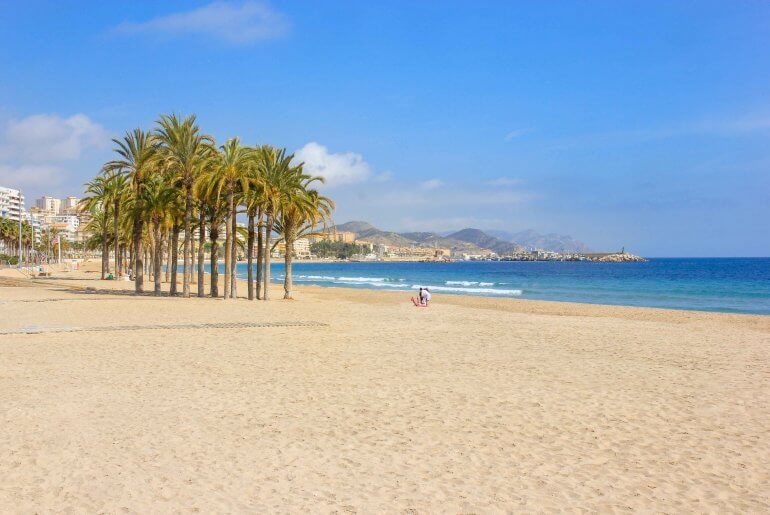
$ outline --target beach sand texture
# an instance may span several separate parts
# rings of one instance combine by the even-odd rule
[[[602,511],[722,512],[767,513],[770,507],[770,317],[733,315],[435,295],[430,309],[415,309],[403,293],[301,287],[294,301],[257,302],[141,297],[82,291],[82,286],[131,289],[131,283],[102,283],[86,272],[60,274],[48,281],[24,282],[8,271],[0,273],[0,332],[29,328],[39,330],[94,326],[247,322],[320,322],[322,326],[106,330],[0,335],[0,396],[3,429],[0,433],[0,511],[7,512],[399,512]]]

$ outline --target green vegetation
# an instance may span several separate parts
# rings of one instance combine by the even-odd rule
[[[284,298],[291,298],[292,245],[297,239],[323,233],[334,209],[333,202],[313,188],[323,178],[304,174],[303,163],[294,163],[294,156],[269,145],[245,146],[235,137],[217,147],[213,137],[202,133],[195,116],[162,115],[153,129],[146,131],[137,128],[114,141],[115,159],[105,164],[100,174],[87,184],[87,197],[82,200],[82,208],[93,216],[87,229],[93,234],[88,246],[102,251],[102,278],[110,273],[109,254],[113,254],[118,265],[113,276],[116,280],[130,269],[137,293],[143,292],[144,274],[152,275],[155,295],[160,295],[163,270],[172,295],[176,294],[178,253],[183,261],[182,296],[190,296],[194,260],[197,254],[197,296],[205,297],[203,274],[205,252],[210,249],[211,282],[210,297],[218,297],[220,238],[224,236],[224,298],[237,298],[236,266],[238,254],[246,254],[248,261],[248,298],[267,300],[269,296],[271,250],[281,241],[286,243]],[[236,224],[238,214],[246,215],[249,226],[245,229]],[[256,246],[257,266],[252,266]],[[270,241],[275,233],[278,240]]]
[[[326,258],[349,259],[354,255],[367,253],[365,247],[353,243],[349,243],[326,241],[320,241],[313,243],[310,247],[311,253],[321,258]]]

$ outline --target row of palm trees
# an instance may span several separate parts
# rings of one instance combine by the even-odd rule
[[[249,146],[232,137],[218,148],[213,137],[202,133],[195,116],[180,117],[173,115],[161,115],[152,131],[136,129],[115,140],[115,159],[106,163],[98,176],[86,184],[86,195],[80,206],[93,216],[86,229],[93,234],[89,241],[90,248],[102,248],[102,278],[108,277],[110,253],[114,258],[116,279],[126,271],[133,277],[136,293],[143,293],[145,271],[153,276],[155,294],[160,296],[165,256],[165,274],[172,295],[177,295],[177,264],[181,249],[182,297],[190,297],[192,284],[197,283],[197,297],[207,296],[204,287],[205,252],[209,248],[211,277],[209,296],[219,297],[219,258],[222,232],[224,228],[224,298],[237,298],[236,264],[239,250],[246,255],[248,262],[248,298],[268,300],[270,290],[271,253],[279,242],[285,243],[284,298],[291,298],[293,245],[297,239],[326,231],[335,204],[313,187],[324,179],[304,174],[303,163],[294,163],[294,155],[268,145]],[[245,229],[237,223],[239,215],[248,221]],[[192,277],[197,260],[197,279]]]
[[[20,242],[19,233],[21,229],[21,253],[26,261],[31,263],[49,259],[57,253],[60,241],[63,248],[69,243],[65,240],[57,238],[59,230],[53,229],[35,232],[32,226],[26,221],[22,221],[21,228],[18,221],[8,218],[0,218],[0,241],[3,245],[3,253],[9,257],[18,257]]]

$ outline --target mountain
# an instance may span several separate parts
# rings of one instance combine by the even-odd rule
[[[466,228],[451,234],[446,237],[449,239],[460,240],[474,245],[483,249],[489,249],[499,254],[509,254],[525,250],[519,245],[511,242],[505,241],[490,235],[478,229],[470,228]]]
[[[551,234],[541,234],[533,230],[528,230],[517,232],[495,231],[484,231],[472,228],[467,228],[456,232],[439,234],[434,232],[411,232],[399,233],[382,230],[365,221],[351,221],[335,226],[336,231],[355,232],[357,239],[395,247],[431,247],[448,248],[457,253],[478,254],[488,249],[501,255],[519,252],[531,248],[567,253],[589,251],[587,245],[567,235]]]
[[[377,244],[381,244],[390,246],[407,247],[414,245],[415,242],[402,236],[395,232],[385,231],[381,230],[366,222],[360,221],[351,221],[334,227],[339,232],[352,232],[356,234],[356,239],[362,240]]]
[[[530,229],[518,232],[497,231],[489,230],[487,233],[503,240],[521,245],[528,248],[533,248],[563,253],[586,252],[590,251],[589,247],[584,243],[575,239],[568,235],[561,235],[554,233],[542,234]]]

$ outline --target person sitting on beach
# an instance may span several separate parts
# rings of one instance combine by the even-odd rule
[[[413,297],[411,299],[413,303],[416,307],[427,307],[427,301],[431,298],[427,288],[421,288],[419,290],[417,300]]]

